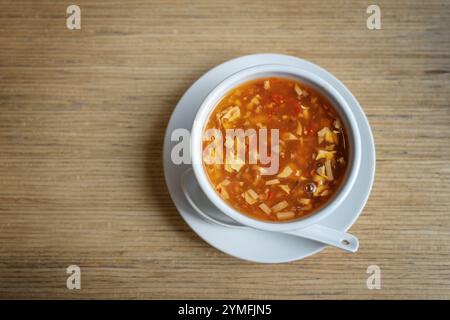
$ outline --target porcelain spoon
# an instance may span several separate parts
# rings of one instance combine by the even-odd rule
[[[235,221],[226,215],[220,212],[218,208],[208,199],[199,186],[192,170],[187,170],[182,177],[182,188],[187,200],[197,213],[210,222],[218,224],[226,227],[248,229],[252,229]],[[285,232],[281,232],[283,233],[312,240],[332,246],[353,253],[357,251],[359,246],[359,241],[354,235],[324,226],[322,225],[316,224],[306,228]]]

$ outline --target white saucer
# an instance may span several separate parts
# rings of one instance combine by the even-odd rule
[[[238,58],[226,62],[210,70],[194,83],[186,92],[178,103],[171,117],[165,134],[163,156],[165,177],[169,192],[179,212],[186,222],[201,238],[214,247],[228,254],[245,260],[263,263],[282,263],[305,258],[324,249],[325,245],[309,240],[288,235],[247,229],[231,228],[212,223],[199,216],[186,200],[181,187],[181,176],[191,165],[175,165],[170,158],[172,147],[177,143],[170,140],[172,131],[178,128],[184,128],[190,130],[196,113],[200,105],[209,92],[219,83],[227,77],[242,69],[261,64],[281,64],[295,66],[318,74],[334,86],[347,101],[353,112],[360,130],[362,142],[362,155],[360,173],[349,196],[339,208],[339,214],[333,215],[321,221],[322,225],[344,231],[349,229],[359,216],[367,200],[373,183],[375,171],[375,152],[374,141],[368,121],[356,99],[342,83],[329,73],[316,65],[301,59],[289,56],[274,54],[258,54]]]

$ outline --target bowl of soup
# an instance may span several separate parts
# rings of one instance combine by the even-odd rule
[[[296,67],[281,65],[261,65],[242,70],[225,79],[209,93],[197,112],[191,132],[191,151],[193,170],[201,189],[219,210],[239,223],[259,229],[271,231],[284,231],[300,229],[316,223],[335,212],[337,207],[346,199],[359,172],[361,157],[361,140],[358,126],[350,108],[343,97],[326,81],[317,75]]]

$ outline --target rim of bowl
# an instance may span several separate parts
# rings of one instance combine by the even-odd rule
[[[195,117],[191,132],[191,152],[193,171],[201,188],[208,198],[225,214],[242,224],[262,230],[275,231],[284,231],[300,229],[316,223],[333,213],[338,206],[345,200],[353,185],[360,169],[361,151],[361,140],[358,125],[350,108],[346,101],[331,84],[315,74],[300,68],[279,64],[264,64],[243,69],[226,78],[211,90],[200,106]],[[249,216],[236,210],[218,195],[214,189],[203,167],[202,157],[203,145],[202,138],[204,127],[211,113],[223,97],[231,90],[244,83],[266,77],[277,77],[294,79],[313,87],[329,99],[344,121],[351,147],[349,165],[346,171],[346,175],[338,190],[328,202],[317,210],[304,217],[284,222],[263,221]]]

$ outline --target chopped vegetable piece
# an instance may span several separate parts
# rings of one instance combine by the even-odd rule
[[[295,84],[294,89],[296,93],[298,96],[302,96],[303,92],[302,89],[297,85],[299,84]]]
[[[303,104],[302,106],[303,110],[303,116],[305,120],[309,120],[310,116],[310,113],[308,109],[304,108]]]
[[[279,184],[280,182],[280,180],[278,179],[274,179],[266,181],[265,185],[270,185]]]
[[[325,141],[329,143],[337,143],[335,136],[335,135],[328,127],[324,127],[319,131],[317,132],[318,138],[318,143],[320,144],[324,141]]]
[[[299,121],[297,125],[296,134],[299,136],[301,136],[303,132],[303,128],[301,122]]]
[[[305,198],[300,198],[299,201],[299,203],[303,205],[307,205],[311,203],[311,199]]]
[[[220,188],[219,191],[220,194],[223,199],[227,200],[229,199],[229,195],[227,191],[226,192],[225,188]]]
[[[319,184],[317,188],[313,195],[317,197],[318,196],[325,190],[325,185],[323,184]]]
[[[260,102],[261,96],[258,94],[254,96],[250,102],[250,103],[254,105],[258,105]]]
[[[342,127],[341,123],[339,119],[336,119],[335,118],[334,123],[335,128],[336,128],[340,130]]]
[[[243,196],[246,202],[251,205],[257,202],[258,198],[258,194],[257,194],[251,189],[250,189],[243,193]]]
[[[322,177],[326,177],[325,166],[321,166],[317,168],[316,173]]]
[[[325,167],[326,175],[329,181],[330,179],[330,181],[334,180],[334,178],[331,165],[331,160],[328,160],[328,158],[325,162]]]
[[[288,194],[290,193],[290,189],[288,185],[280,185],[280,188]]]
[[[234,171],[239,172],[241,168],[245,165],[245,161],[243,159],[237,158],[231,163],[225,163],[224,165],[224,169],[229,172],[231,173]]]
[[[226,119],[228,122],[232,122],[240,117],[240,110],[239,106],[233,106],[223,110],[219,116],[219,121],[222,120]]]
[[[315,174],[312,178],[313,178],[313,181],[319,184],[322,184],[324,180],[324,177]]]
[[[286,178],[290,176],[291,175],[293,171],[290,167],[291,166],[287,166],[276,176],[282,178]]]
[[[291,219],[295,217],[295,213],[291,211],[286,211],[284,212],[278,212],[276,215],[279,220],[284,220]]]
[[[250,194],[249,195],[255,199],[259,198],[258,197],[258,195],[253,189],[249,189],[246,191]]]
[[[264,203],[261,203],[259,206],[259,208],[263,211],[265,212],[263,213],[269,214],[271,213],[271,209]]]
[[[286,132],[282,134],[282,139],[287,140],[285,141],[294,140],[298,140],[298,137],[293,134],[290,132]]]
[[[319,150],[317,155],[315,159],[315,160],[324,159],[330,160],[334,158],[336,151]]]
[[[275,213],[276,212],[280,211],[284,209],[289,205],[287,201],[284,200],[280,202],[273,206],[272,209]]]

